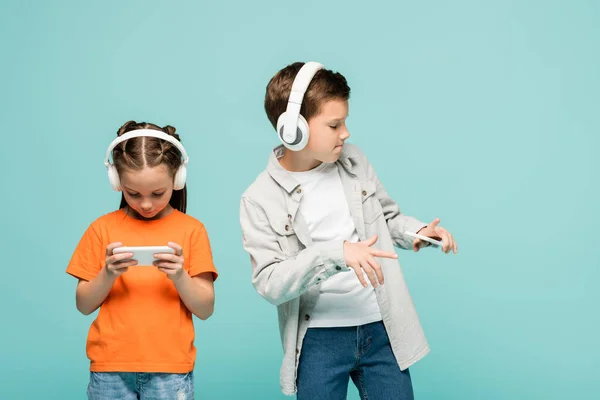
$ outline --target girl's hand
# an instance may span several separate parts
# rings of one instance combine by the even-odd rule
[[[183,252],[182,247],[178,244],[173,242],[169,242],[168,246],[174,249],[175,254],[165,253],[158,253],[153,256],[158,259],[152,263],[153,265],[158,267],[158,269],[166,274],[168,278],[174,281],[181,277],[185,271],[183,267],[184,263]]]
[[[127,253],[113,254],[114,249],[122,246],[122,243],[116,242],[108,245],[106,249],[105,267],[110,278],[115,278],[121,275],[127,271],[129,266],[133,266],[137,264],[137,260],[132,260],[133,254],[132,252]]]

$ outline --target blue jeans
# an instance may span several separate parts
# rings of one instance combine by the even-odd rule
[[[193,372],[185,374],[163,373],[157,373],[103,372],[100,373],[90,372],[90,380],[87,391],[88,399],[93,400],[160,400],[194,400],[194,391]]]
[[[362,400],[414,400],[413,390],[409,370],[401,371],[393,354],[387,333],[382,322],[377,322],[355,327],[309,328],[303,341],[298,368],[297,383],[298,389],[297,400],[331,400],[346,399],[350,377],[354,381]]]

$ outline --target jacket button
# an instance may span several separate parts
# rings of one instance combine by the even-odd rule
[[[286,225],[285,228],[286,231],[289,231],[291,229],[290,226],[291,225]]]
[[[303,190],[299,187],[296,191],[296,193],[300,194],[302,191]]]
[[[364,189],[362,192],[363,197],[364,195],[365,197],[367,193]]]
[[[341,268],[340,266],[336,266],[335,268],[338,272],[339,270],[340,272]]]
[[[292,219],[292,218],[291,214],[289,214],[287,215],[288,219]]]
[[[307,313],[307,315],[305,315],[305,319],[307,322],[310,318],[310,317]]]

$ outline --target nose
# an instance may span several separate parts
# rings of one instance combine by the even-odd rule
[[[152,208],[152,203],[146,200],[147,201],[143,201],[140,206],[143,211],[150,211]]]
[[[344,141],[350,137],[350,134],[347,128],[344,128],[341,134],[340,135],[340,139]]]

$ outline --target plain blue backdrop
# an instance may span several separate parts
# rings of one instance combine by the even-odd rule
[[[600,4],[596,1],[343,1],[223,1],[219,2],[81,1],[29,2],[5,0],[0,4],[0,182],[2,270],[0,277],[0,399],[82,399],[89,376],[84,342],[92,319],[75,311],[75,280],[63,272],[80,237],[93,219],[118,207],[120,195],[110,190],[102,158],[119,125],[130,119],[175,125],[190,155],[188,211],[207,225],[220,278],[216,283],[216,313],[206,322],[196,320],[198,356],[195,375],[198,399],[281,399],[278,374],[282,355],[275,308],[257,295],[250,283],[251,266],[242,248],[238,218],[240,195],[264,167],[277,138],[262,110],[265,86],[276,71],[292,62],[314,60],[346,75],[352,90],[348,123],[352,142],[364,148],[389,192],[404,212],[426,221],[438,216],[459,242],[460,254],[449,257],[429,249],[418,254],[399,250],[401,263],[433,352],[411,369],[417,399],[588,399],[600,397],[599,295],[600,259],[597,241],[600,165],[598,160],[600,125]],[[350,385],[350,399],[359,398]]]

